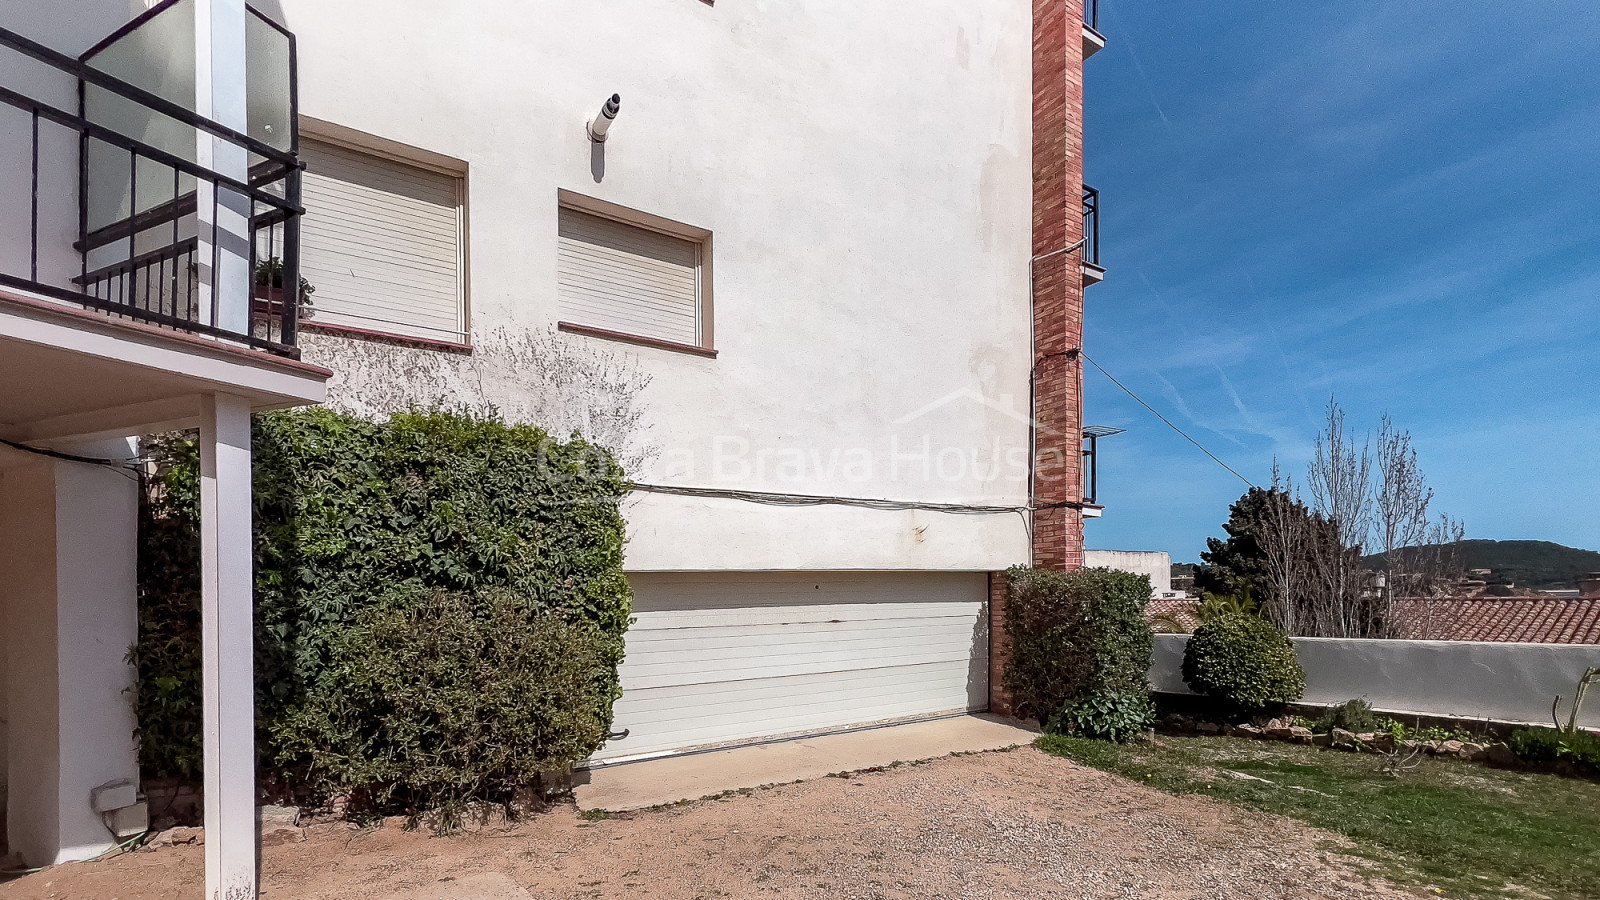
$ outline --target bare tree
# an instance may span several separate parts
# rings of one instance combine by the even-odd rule
[[[1423,545],[1407,555],[1407,565],[1413,572],[1413,577],[1406,582],[1407,609],[1406,636],[1418,639],[1444,639],[1450,637],[1462,615],[1462,605],[1457,597],[1465,571],[1465,563],[1460,549],[1466,531],[1463,523],[1443,514],[1429,525]]]
[[[1315,633],[1324,636],[1349,637],[1376,637],[1383,626],[1367,597],[1366,571],[1360,564],[1362,547],[1368,535],[1372,517],[1371,450],[1366,440],[1359,446],[1345,431],[1345,414],[1335,399],[1329,398],[1324,429],[1317,439],[1315,457],[1306,478],[1317,511],[1331,525],[1333,540],[1313,540],[1312,547],[1323,602],[1319,603]]]
[[[1260,533],[1257,538],[1265,559],[1266,595],[1262,603],[1267,617],[1287,633],[1293,635],[1303,634],[1308,626],[1308,598],[1312,573],[1309,560],[1310,514],[1300,501],[1291,479],[1282,473],[1275,458],[1273,465],[1273,479],[1262,518]]]
[[[1387,413],[1382,416],[1377,442],[1377,479],[1373,495],[1373,543],[1383,554],[1383,618],[1385,634],[1392,636],[1394,627],[1394,602],[1397,583],[1417,581],[1417,572],[1408,571],[1410,559],[1402,557],[1402,549],[1416,547],[1424,543],[1430,531],[1429,508],[1434,495],[1432,489],[1427,486],[1408,432],[1399,430]]]

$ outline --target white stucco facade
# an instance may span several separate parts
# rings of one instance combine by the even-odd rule
[[[632,0],[603,4],[505,4],[472,14],[426,2],[284,0],[273,12],[299,37],[301,113],[311,132],[349,129],[465,164],[469,316],[475,340],[501,328],[544,331],[557,322],[557,191],[565,190],[712,232],[715,359],[562,333],[561,340],[629,357],[649,376],[640,439],[655,448],[648,464],[631,472],[637,481],[722,489],[1021,507],[1028,498],[1030,11],[1026,5],[932,2],[916,10],[843,2],[708,4],[695,0]],[[796,508],[642,494],[629,501],[629,569],[999,569],[1028,559],[1028,536],[1019,515]],[[305,358],[336,370],[331,400],[361,405],[352,368],[388,369],[379,346],[308,333]],[[622,95],[622,111],[603,149],[587,140],[584,124],[613,91]],[[528,389],[512,375],[454,399],[505,401]],[[430,378],[417,397],[440,399]]]

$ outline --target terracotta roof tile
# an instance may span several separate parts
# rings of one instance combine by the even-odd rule
[[[1396,612],[1401,625],[1399,637],[1413,639],[1566,644],[1600,644],[1600,598],[1521,597],[1517,598],[1463,598],[1436,600],[1396,600]],[[1176,618],[1192,631],[1199,623],[1195,614],[1199,603],[1193,600],[1151,600],[1147,606],[1147,617],[1166,615]]]

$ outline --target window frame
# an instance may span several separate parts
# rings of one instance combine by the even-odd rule
[[[695,305],[697,342],[690,344],[588,325],[559,318],[561,301],[557,292],[558,331],[713,358],[719,354],[715,344],[713,289],[713,231],[563,189],[557,189],[557,219],[563,210],[570,210],[687,241],[696,245]]]
[[[299,121],[300,138],[391,162],[454,178],[457,182],[459,209],[456,256],[460,331],[460,342],[373,327],[303,320],[299,324],[302,329],[355,338],[398,343],[433,349],[470,353],[472,349],[472,285],[470,259],[470,188],[469,165],[466,161],[327,121],[301,115]]]

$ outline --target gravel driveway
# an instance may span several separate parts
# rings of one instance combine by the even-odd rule
[[[1177,798],[1026,747],[764,789],[749,794],[585,822],[569,804],[516,826],[442,838],[390,829],[353,831],[342,825],[318,826],[304,840],[263,850],[265,898],[465,900],[604,897],[695,898],[1196,898],[1386,898],[1416,896],[1367,880],[1342,858],[1323,849],[1339,839],[1289,820],[1240,810],[1202,798]],[[135,853],[105,862],[61,867],[0,886],[0,898],[201,899],[204,848],[184,846]]]

